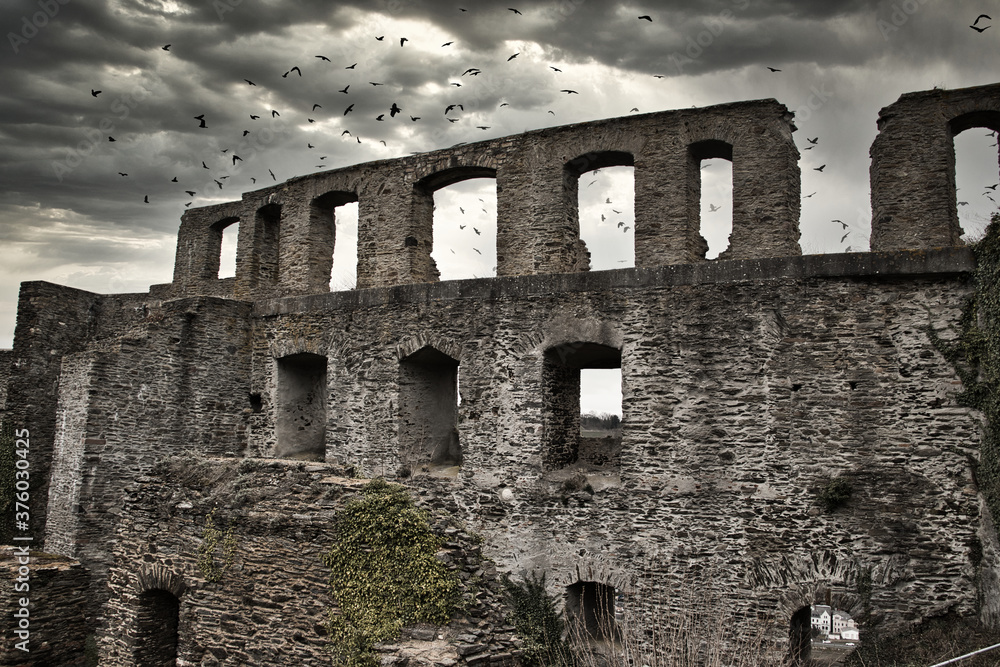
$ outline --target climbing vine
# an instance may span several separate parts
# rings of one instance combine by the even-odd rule
[[[507,577],[503,580],[507,604],[511,611],[511,620],[517,632],[524,640],[524,664],[528,667],[549,667],[573,665],[573,656],[569,645],[563,638],[565,623],[557,600],[546,591],[545,574],[540,575],[530,574],[521,582],[516,582]]]
[[[202,542],[198,548],[198,568],[205,580],[211,583],[219,583],[234,563],[237,545],[232,523],[224,533],[216,527],[214,522],[215,508],[206,518],[202,536]],[[222,564],[220,565],[216,562],[215,555],[221,539],[222,545]]]
[[[331,612],[327,623],[331,650],[338,665],[349,667],[369,667],[376,664],[373,648],[377,643],[396,637],[404,626],[416,622],[447,623],[460,600],[458,577],[434,556],[443,543],[432,531],[426,514],[415,506],[404,488],[376,478],[363,488],[361,497],[349,502],[334,520],[336,542],[322,560],[330,570],[330,585],[338,607]]]

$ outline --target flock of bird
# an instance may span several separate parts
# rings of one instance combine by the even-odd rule
[[[226,184],[222,183],[237,171],[237,162],[243,163],[243,158],[227,147],[221,151],[232,164],[227,166],[227,173],[213,175],[211,181],[221,190]],[[395,99],[387,106],[382,106],[385,110],[374,116],[374,121],[383,122],[396,119],[397,115],[403,114],[404,110]],[[465,105],[460,102],[454,102],[446,105],[443,110],[443,119],[449,123],[456,123],[462,120],[460,112],[465,112]],[[248,114],[250,122],[247,129],[242,129],[238,142],[248,146],[246,136],[253,134],[253,123],[259,120],[265,112]],[[344,106],[343,111],[339,113],[341,119],[345,119],[355,111],[357,105],[368,102],[367,98],[363,97],[356,101],[351,101]],[[316,112],[325,113],[323,105],[319,103],[313,103],[306,119],[309,124],[317,123]],[[351,100],[350,96],[355,95],[357,91],[351,91],[352,86],[358,86],[356,81],[336,90],[338,95],[344,95],[343,101]],[[990,25],[979,26],[981,20],[992,21],[988,14],[980,14],[970,27],[980,33],[984,32]],[[300,78],[304,78],[302,66],[292,65],[280,77],[287,80],[293,74]],[[199,123],[195,129],[205,129],[209,127],[208,113],[201,113],[191,118]],[[484,73],[479,67],[469,67],[458,76],[459,80],[467,76],[471,79]],[[840,224],[846,233],[841,239],[842,244],[854,230],[849,229],[849,225],[835,218],[832,222]],[[339,135],[352,137],[358,144],[362,143],[362,137],[346,128]],[[807,138],[807,145],[802,150],[813,150],[818,145],[819,137]],[[333,59],[321,54],[313,56],[322,63],[335,67]],[[563,88],[558,91],[567,95],[580,94],[577,90],[570,88]],[[343,66],[343,70],[356,71],[359,61]],[[404,118],[408,117],[411,124],[422,120],[421,116],[406,114]],[[616,227],[626,233],[631,229],[621,220]],[[651,15],[641,15],[636,18],[640,21],[654,22]],[[404,48],[409,39],[405,37],[398,37],[399,48]],[[271,119],[279,118],[281,113],[276,109],[269,109]],[[386,84],[381,81],[367,81],[374,89]],[[258,84],[250,78],[242,78],[248,86],[256,87]],[[505,59],[508,63],[516,59],[521,52],[515,52]],[[195,190],[183,190],[191,199],[199,193]],[[463,87],[464,83],[452,81],[449,85],[457,89]],[[710,203],[708,212],[713,213],[722,208]],[[92,88],[90,92],[94,98],[98,97],[103,91]],[[767,70],[772,73],[783,72],[780,68],[766,66]],[[273,182],[277,182],[277,177],[271,169],[266,169]],[[384,42],[386,35],[372,35],[376,41]],[[213,171],[203,159],[200,164],[204,170]],[[813,167],[815,171],[822,173],[827,165],[823,164],[818,167]],[[520,17],[521,11],[512,7],[507,10]],[[476,125],[476,129],[487,130],[491,129],[490,125]],[[601,221],[605,222],[610,211],[603,211],[601,215]],[[447,41],[439,48],[447,48],[453,45],[455,41]],[[562,73],[561,69],[550,65],[549,68],[556,74]],[[317,147],[307,141],[305,150],[313,150]],[[161,47],[163,51],[170,51],[172,44],[167,44]],[[317,158],[320,163],[326,160],[328,156],[324,155]],[[501,102],[497,109],[509,106],[507,102]],[[143,198],[144,203],[151,203],[147,193]],[[639,112],[638,107],[632,107],[628,113]],[[327,168],[326,164],[316,164],[317,169]],[[120,177],[128,177],[128,172],[118,172]],[[117,142],[116,138],[109,135],[108,142]],[[256,185],[257,177],[250,177],[251,183]],[[667,75],[653,74],[654,77],[661,79]],[[983,194],[995,203],[989,192]],[[379,143],[387,146],[385,139],[379,139]],[[469,12],[467,8],[458,8],[460,12]],[[193,200],[186,203],[185,208],[193,205]],[[176,175],[170,182],[179,183]],[[619,210],[609,209],[616,214],[621,214]],[[969,204],[963,201],[957,203],[961,206]],[[479,235],[480,231],[473,227],[474,232]],[[809,198],[817,193],[814,192],[804,198]],[[459,229],[465,229],[466,225],[461,225]],[[989,189],[996,190],[996,184]],[[478,249],[473,248],[477,253],[482,254]],[[555,115],[550,109],[547,113]],[[597,174],[600,170],[596,170],[592,173]],[[610,197],[606,203],[611,204]],[[594,185],[595,180],[588,185]],[[389,100],[384,100],[383,105]]]

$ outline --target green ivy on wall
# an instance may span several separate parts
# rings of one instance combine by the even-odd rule
[[[363,487],[361,497],[348,503],[335,519],[336,542],[322,560],[330,570],[330,584],[338,608],[331,611],[328,622],[330,649],[339,665],[350,667],[370,667],[376,664],[373,648],[375,644],[395,638],[404,626],[418,622],[441,624],[448,622],[459,601],[459,579],[435,556],[443,541],[433,533],[425,513],[415,507],[404,487],[376,478]]]
[[[213,509],[206,518],[202,536],[202,542],[198,548],[198,568],[205,580],[211,583],[217,583],[221,582],[225,574],[234,564],[237,545],[232,524],[224,533],[216,527],[214,521],[215,509]],[[222,561],[221,565],[216,562],[215,557],[220,541],[222,542]]]

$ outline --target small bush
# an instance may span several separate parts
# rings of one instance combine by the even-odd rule
[[[846,479],[840,478],[834,478],[819,492],[818,501],[825,511],[829,513],[834,511],[847,503],[853,493],[853,487]]]
[[[574,664],[568,644],[563,639],[565,623],[555,598],[546,592],[545,574],[538,575],[531,574],[521,582],[515,582],[506,576],[503,581],[507,603],[511,610],[511,621],[524,642],[524,664],[528,667],[558,667]]]

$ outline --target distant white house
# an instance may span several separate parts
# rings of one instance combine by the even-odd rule
[[[859,641],[859,631],[856,622],[848,612],[835,609],[827,605],[811,605],[811,626],[819,631],[820,635],[833,639],[838,639],[848,641]]]

